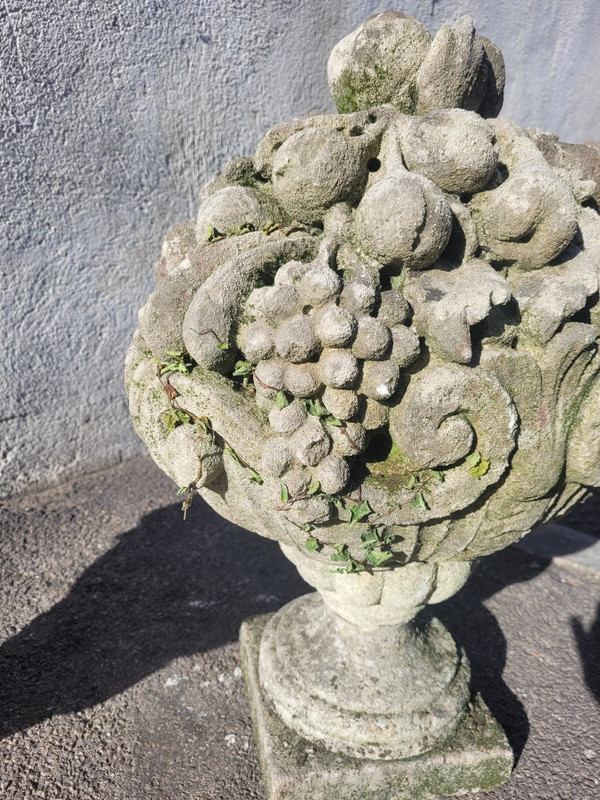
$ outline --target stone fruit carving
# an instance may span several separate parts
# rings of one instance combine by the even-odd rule
[[[197,217],[168,233],[157,269],[158,286],[142,309],[127,361],[127,385],[134,424],[158,465],[181,487],[186,508],[195,490],[224,517],[276,540],[337,616],[363,632],[393,625],[406,626],[421,607],[449,596],[467,579],[473,560],[504,547],[567,509],[600,482],[600,385],[598,275],[600,260],[600,149],[594,145],[565,145],[552,137],[498,118],[504,78],[500,50],[477,34],[468,16],[431,37],[417,21],[393,11],[373,17],[333,49],[327,74],[339,113],[313,115],[275,126],[261,141],[253,158],[236,158],[203,190]],[[277,656],[276,632],[288,642],[296,618],[268,628],[261,653],[264,687],[288,726],[338,752],[351,753],[359,740],[368,758],[402,758],[424,752],[456,730],[468,698],[468,668],[446,633],[430,634],[449,655],[448,675],[439,671],[440,655],[424,660],[433,683],[409,712],[402,706],[405,688],[390,680],[386,709],[364,696],[360,702],[375,715],[403,714],[403,725],[380,722],[366,735],[332,712],[336,698],[321,701],[330,709],[301,713],[311,694],[300,688],[305,659]]]

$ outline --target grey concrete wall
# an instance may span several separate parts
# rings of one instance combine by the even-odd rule
[[[432,31],[466,12],[474,14],[479,30],[502,46],[509,70],[504,114],[523,124],[555,130],[570,141],[599,138],[600,107],[596,89],[600,76],[600,4],[595,0],[485,0],[408,0],[402,4],[357,0],[67,0],[1,0],[0,13],[2,70],[0,76],[0,209],[1,239],[0,496],[22,490],[35,481],[49,482],[75,470],[91,470],[142,452],[127,415],[121,378],[124,353],[135,324],[137,310],[153,287],[152,267],[165,232],[174,222],[194,215],[197,189],[231,156],[251,153],[262,134],[275,122],[317,109],[332,110],[325,78],[326,59],[331,46],[373,12],[394,6],[418,17]]]

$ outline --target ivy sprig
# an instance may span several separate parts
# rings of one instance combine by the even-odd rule
[[[248,464],[242,460],[229,444],[224,447],[224,452],[239,466],[247,470],[250,474],[250,482],[261,485],[265,482],[262,476]]]
[[[349,525],[352,526],[362,521],[369,516],[374,513],[367,499],[361,502],[349,507],[350,516]]]

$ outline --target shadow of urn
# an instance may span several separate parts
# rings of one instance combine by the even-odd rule
[[[451,596],[463,586],[477,560],[506,546],[565,511],[600,483],[600,419],[598,266],[600,254],[600,145],[565,145],[556,138],[497,118],[502,100],[505,67],[498,47],[477,33],[468,15],[431,37],[420,22],[391,10],[372,17],[334,47],[328,65],[329,85],[339,113],[308,116],[278,125],[266,134],[252,158],[234,158],[202,192],[197,218],[169,231],[156,272],[159,284],[145,305],[127,358],[126,381],[133,424],[157,463],[179,485],[185,512],[197,491],[220,514],[238,525],[275,540],[316,593],[297,598],[274,614],[250,619],[241,628],[242,655],[269,798],[431,798],[493,787],[510,777],[514,753],[481,697],[471,691],[468,659],[441,622],[422,610]],[[309,740],[316,758],[301,760]]]

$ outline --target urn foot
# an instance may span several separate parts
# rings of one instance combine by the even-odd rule
[[[479,696],[467,702],[449,734],[439,738],[433,747],[410,757],[391,757],[382,750],[378,757],[365,757],[365,748],[359,745],[353,755],[348,745],[332,750],[315,737],[305,738],[297,732],[298,724],[293,718],[284,721],[276,709],[269,690],[265,690],[260,652],[270,649],[270,642],[283,611],[294,615],[299,626],[302,614],[326,613],[317,595],[308,595],[293,602],[277,613],[250,618],[243,623],[240,636],[243,669],[250,701],[261,766],[269,800],[368,800],[424,800],[489,789],[506,781],[512,770],[514,758],[503,731]],[[433,638],[444,640],[447,633],[443,628],[434,626]],[[467,668],[459,656],[456,674]],[[314,693],[321,703],[322,688]],[[358,683],[365,676],[353,676]]]

